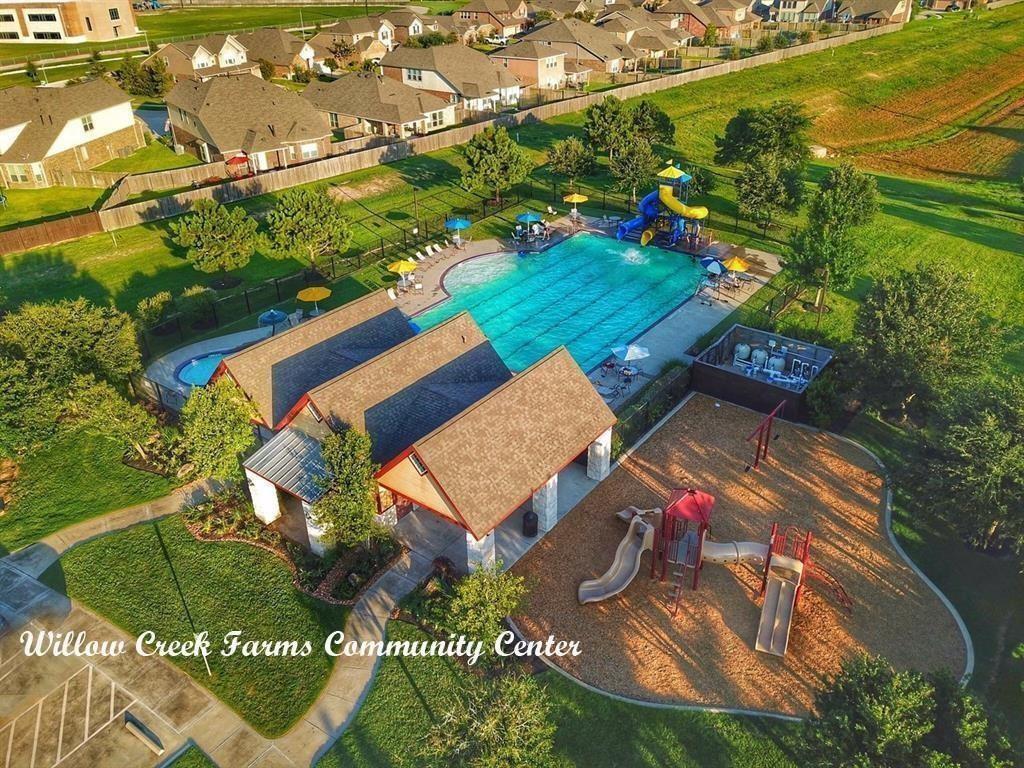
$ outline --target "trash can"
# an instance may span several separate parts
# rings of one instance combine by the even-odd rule
[[[530,538],[536,537],[538,532],[538,517],[536,513],[532,511],[528,511],[523,515],[522,525],[523,529],[522,531],[524,536]]]

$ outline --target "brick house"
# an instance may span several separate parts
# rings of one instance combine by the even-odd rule
[[[574,18],[567,18],[538,26],[525,36],[525,40],[546,45],[565,53],[565,69],[569,70],[570,64],[609,74],[627,71],[635,68],[638,52],[612,32]]]
[[[738,39],[743,33],[760,27],[762,19],[751,10],[750,5],[742,0],[706,0],[700,3],[695,3],[690,0],[671,0],[655,9],[651,12],[667,24],[675,23],[677,27],[684,29],[696,38],[701,39],[709,27],[717,28],[719,41],[726,42],[731,39]]]
[[[131,0],[48,0],[13,2],[0,0],[0,43],[26,43],[57,42],[78,43],[117,40],[139,34],[132,6]]]
[[[175,82],[188,79],[202,81],[226,74],[250,74],[260,77],[260,67],[258,62],[250,59],[247,48],[232,34],[217,34],[181,42],[169,43],[161,46],[141,63],[145,66],[161,59]]]
[[[30,88],[18,86],[0,90],[0,181],[4,186],[16,188],[45,188],[57,183],[66,172],[88,170],[112,159],[127,156],[144,145],[144,132],[134,117],[129,96],[104,78],[76,85]]]
[[[180,80],[166,97],[173,142],[206,162],[225,160],[240,156],[246,158],[253,173],[293,165],[330,155],[331,131],[324,116],[299,94],[267,82],[250,74],[215,77],[204,81]]]
[[[251,33],[243,33],[234,35],[235,40],[245,49],[247,59],[258,64],[264,60],[274,66],[274,76],[280,78],[291,78],[295,69],[315,70],[325,57],[317,54],[312,45],[301,38],[278,28],[271,27],[258,30]]]
[[[909,21],[912,8],[910,0],[848,0],[844,2],[836,2],[830,18],[843,23],[857,23],[872,26],[878,26],[891,23],[899,23]]]
[[[471,1],[456,11],[454,15],[465,21],[472,21],[482,30],[489,27],[491,34],[502,36],[511,36],[519,34],[526,30],[528,23],[528,9],[525,0],[470,0]]]
[[[398,44],[396,28],[390,21],[380,16],[363,16],[344,19],[320,31],[308,41],[318,58],[333,58],[340,62],[378,60]],[[352,49],[352,53],[347,56],[338,56],[339,46],[346,46]]]
[[[524,87],[534,87],[551,90],[566,87],[565,52],[554,49],[550,46],[527,40],[521,40],[507,47],[491,53],[491,60],[506,68],[523,82]]]

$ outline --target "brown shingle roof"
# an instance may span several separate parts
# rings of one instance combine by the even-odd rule
[[[221,152],[236,150],[255,152],[271,150],[296,142],[313,141],[329,136],[331,132],[324,117],[306,100],[296,93],[267,82],[250,74],[216,77],[204,82],[180,80],[165,98],[169,107],[178,107],[195,116],[205,128],[210,138]]]
[[[615,422],[615,417],[565,348],[558,349],[413,445],[414,452],[440,486],[472,533],[479,538],[487,534],[531,496],[533,492],[564,467]]]
[[[334,430],[351,427],[369,433],[373,441],[374,461],[385,462],[511,378],[512,374],[468,313],[462,313],[404,342],[310,391],[307,396],[314,407]]]
[[[8,128],[26,123],[13,143],[0,157],[0,162],[11,163],[38,162],[46,156],[57,137],[69,121],[130,101],[130,97],[106,79],[101,78],[84,83],[62,87],[42,87],[32,88],[17,86],[0,90],[0,128]]]
[[[302,39],[279,28],[264,28],[251,33],[238,34],[234,35],[235,39],[247,49],[249,61],[257,61],[263,59],[276,65],[290,67],[293,63],[305,44]]]
[[[254,403],[265,424],[272,427],[278,424],[305,393],[412,336],[413,332],[407,320],[381,290],[356,300],[226,357],[221,364]]]
[[[388,53],[381,61],[382,66],[417,69],[437,72],[465,98],[480,98],[504,88],[520,85],[521,81],[506,69],[496,66],[484,53],[458,43],[427,48],[400,47]]]
[[[637,53],[629,46],[612,33],[575,18],[569,18],[538,26],[523,39],[550,43],[575,44],[590,52],[596,60],[605,61],[619,59],[637,59]]]
[[[370,73],[348,73],[331,82],[314,81],[303,91],[302,96],[313,104],[318,110],[399,125],[424,119],[427,113],[442,110],[450,105],[428,92],[411,87],[394,79]]]
[[[553,48],[549,45],[529,40],[521,40],[509,46],[491,53],[492,57],[501,58],[505,57],[519,59],[538,60],[555,56],[565,56],[564,52]]]

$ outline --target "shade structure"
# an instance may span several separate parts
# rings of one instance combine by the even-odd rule
[[[725,268],[719,260],[713,257],[705,257],[700,260],[700,266],[713,275],[720,275],[725,273]]]
[[[728,270],[732,272],[747,272],[750,266],[748,262],[738,256],[733,256],[723,262],[723,266]]]
[[[232,157],[226,161],[226,165],[230,166],[243,165],[248,164],[248,158],[244,155],[237,155]]]
[[[445,224],[445,227],[450,230],[456,230],[456,231],[470,227],[471,223],[468,219],[459,217],[457,218],[448,219]]]
[[[710,521],[710,515],[715,503],[715,497],[700,490],[692,489],[676,489],[671,492],[665,511],[666,518],[676,518],[708,525]]]
[[[271,326],[279,324],[283,322],[287,319],[287,314],[282,310],[274,308],[260,314],[258,318],[258,322],[260,326]]]
[[[321,312],[318,306],[318,302],[329,297],[332,293],[331,289],[321,286],[316,286],[304,289],[297,294],[297,298],[301,301],[310,302],[314,302],[314,310],[309,314],[312,316],[318,316]]]
[[[542,216],[540,214],[530,211],[517,215],[516,219],[518,222],[526,224],[538,222],[542,221]]]
[[[657,174],[658,177],[677,181],[685,184],[692,180],[692,176],[679,168],[670,163]]]
[[[648,348],[635,344],[616,346],[612,350],[613,354],[618,358],[624,361],[629,362],[646,358],[650,356]]]
[[[563,201],[569,203],[573,203],[573,212],[574,214],[578,213],[577,206],[580,203],[586,202],[590,199],[585,195],[578,193],[572,193],[563,197]]]

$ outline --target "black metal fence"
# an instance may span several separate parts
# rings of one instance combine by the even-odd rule
[[[689,367],[674,367],[646,385],[620,412],[618,421],[614,429],[613,451],[617,457],[632,445],[683,399],[689,388],[691,375]]]

